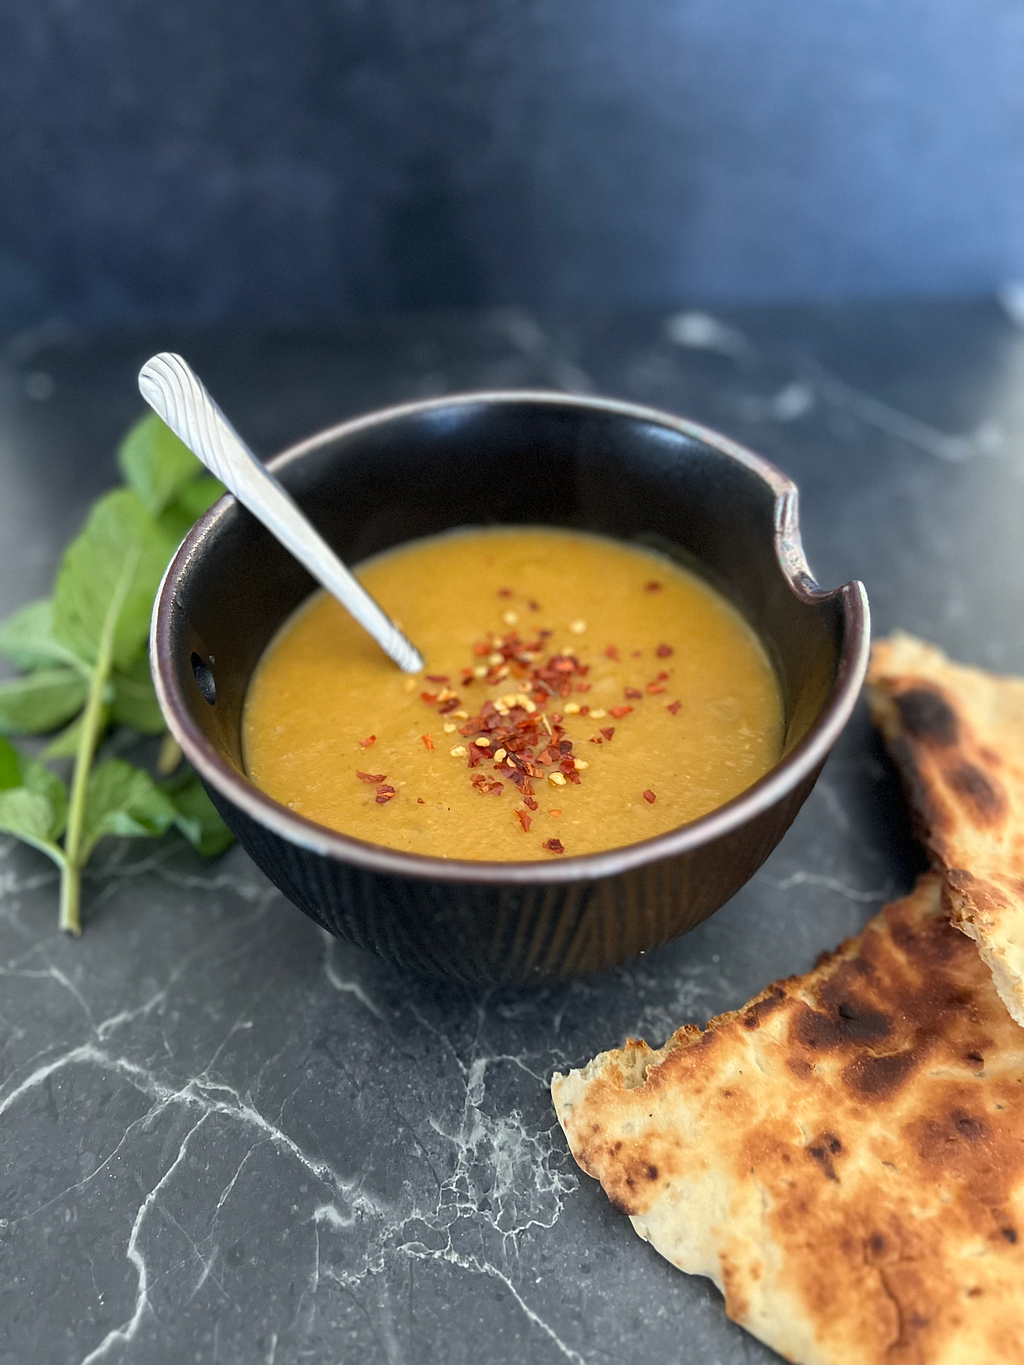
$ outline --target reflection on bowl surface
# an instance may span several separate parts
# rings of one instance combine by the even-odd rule
[[[327,829],[272,799],[245,777],[242,756],[243,708],[251,679],[269,642],[314,587],[308,575],[233,499],[225,498],[194,528],[167,573],[154,616],[153,655],[158,691],[170,725],[241,844],[290,899],[325,928],[408,967],[468,981],[515,982],[545,975],[574,975],[614,965],[686,932],[725,902],[757,869],[791,823],[853,706],[867,662],[868,620],[864,589],[855,582],[825,593],[812,581],[800,549],[795,487],[771,465],[712,432],[667,415],[617,402],[552,394],[468,394],[390,409],[325,431],[283,453],[273,464],[276,475],[347,563],[356,563],[408,541],[464,526],[550,525],[639,542],[675,559],[729,598],[760,640],[777,673],[783,716],[783,758],[770,772],[727,804],[681,827],[611,850],[525,863],[447,859],[388,848]]]

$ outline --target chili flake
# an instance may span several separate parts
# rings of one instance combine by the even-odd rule
[[[620,719],[633,711],[633,707],[629,706],[616,706],[609,708],[609,714],[616,719]]]
[[[663,694],[666,690],[665,686],[661,683],[657,682],[651,682],[646,685],[646,692],[651,695]]]
[[[524,798],[524,803],[530,810],[535,811],[539,808],[539,804],[531,795],[526,795]]]
[[[646,801],[650,804],[654,804],[656,797],[655,793],[649,789],[646,789],[642,794],[645,801]]]
[[[384,804],[391,800],[396,793],[394,786],[382,785],[377,788],[375,799],[376,804]]]
[[[624,694],[627,700],[633,700],[642,699],[643,694],[639,689],[632,687],[624,687]]]
[[[377,784],[382,782],[386,779],[386,774],[371,774],[357,770],[356,775],[359,780],[368,784]]]
[[[532,823],[532,818],[526,811],[517,809],[515,813],[518,818],[524,833],[528,833]]]
[[[611,741],[615,733],[615,727],[601,727],[601,733],[607,741]]]
[[[449,682],[449,675],[429,674],[425,674],[425,680],[433,683],[446,684]]]
[[[674,651],[672,647],[665,643],[660,643],[655,652],[658,657],[665,658],[670,657]]]
[[[614,661],[618,661],[620,657],[617,646],[610,643],[605,649],[604,653],[606,657]]]
[[[423,734],[421,739],[425,747],[428,751],[434,751],[434,742],[432,736],[429,734]]]
[[[359,747],[366,748],[372,747],[377,738],[376,735],[371,735],[366,738],[358,741]]]
[[[645,586],[645,591],[652,592],[660,591],[664,585],[660,582],[651,580]]]
[[[565,850],[560,840],[556,838],[550,838],[542,845],[544,849],[555,854],[563,854]]]
[[[549,815],[555,818],[560,818],[563,812],[559,809],[549,809]]]
[[[666,706],[666,710],[670,712],[673,715],[677,714],[681,706],[681,700],[677,700]]]

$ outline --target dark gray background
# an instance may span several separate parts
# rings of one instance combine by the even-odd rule
[[[1024,6],[1020,0],[492,0],[101,0],[5,0],[0,10],[0,334],[56,317],[87,325],[338,317],[378,309],[509,303],[532,306],[916,293],[982,293],[1024,274]]]

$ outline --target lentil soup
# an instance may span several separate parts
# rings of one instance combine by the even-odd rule
[[[597,535],[545,527],[460,530],[398,546],[357,566],[357,577],[418,646],[427,662],[424,675],[404,676],[327,593],[315,592],[285,623],[267,649],[251,682],[243,716],[243,749],[250,778],[272,797],[312,820],[366,841],[420,854],[474,860],[523,861],[594,852],[637,842],[687,823],[728,801],[766,773],[782,755],[783,713],[778,682],[758,638],[736,609],[704,580],[655,552]]]

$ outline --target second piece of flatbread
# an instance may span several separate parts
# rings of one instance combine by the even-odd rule
[[[1005,1004],[1019,1024],[1024,1025],[1024,679],[997,676],[983,670],[952,663],[939,649],[905,633],[875,642],[868,674],[868,697],[872,713],[905,780],[919,832],[945,877],[945,899],[952,921],[976,942]]]
[[[1024,1031],[1008,1016],[974,947],[951,926],[942,907],[939,877],[929,872],[910,897],[886,907],[862,932],[804,976],[775,983],[743,1009],[711,1021],[706,1030],[685,1026],[658,1052],[635,1040],[552,1082],[555,1109],[575,1158],[658,1251],[682,1270],[711,1277],[724,1292],[728,1316],[799,1365],[1016,1365],[1024,1361]]]

